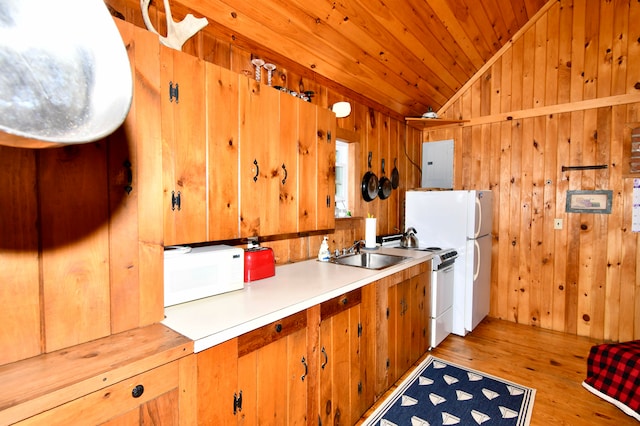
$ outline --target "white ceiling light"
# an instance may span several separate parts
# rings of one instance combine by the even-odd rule
[[[336,103],[332,105],[331,110],[335,113],[337,118],[343,118],[349,116],[351,112],[351,107],[350,103],[345,101],[341,101]]]

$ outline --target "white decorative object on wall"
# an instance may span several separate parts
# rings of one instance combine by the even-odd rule
[[[0,145],[36,148],[91,142],[109,135],[121,125],[129,112],[133,92],[131,69],[126,49],[111,14],[102,0],[61,0],[57,1],[25,0],[1,0],[0,5],[0,115]]]
[[[167,24],[167,36],[163,37],[156,31],[149,17],[148,9],[151,0],[140,0],[142,14],[144,23],[149,31],[158,35],[161,43],[166,46],[177,50],[181,50],[184,43],[208,24],[207,18],[196,18],[191,14],[187,14],[183,20],[178,22],[173,21],[172,15],[170,9],[169,0],[164,0],[164,5]]]

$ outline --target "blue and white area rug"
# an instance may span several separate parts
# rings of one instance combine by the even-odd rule
[[[379,425],[383,426],[404,425],[418,426],[453,425],[488,425],[529,426],[536,390],[503,379],[457,365],[429,355],[371,415],[364,421],[363,426]]]

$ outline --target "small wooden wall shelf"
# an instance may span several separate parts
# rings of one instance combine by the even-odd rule
[[[406,123],[410,126],[420,130],[440,128],[459,126],[470,121],[468,120],[454,120],[434,118],[412,117],[405,117]]]

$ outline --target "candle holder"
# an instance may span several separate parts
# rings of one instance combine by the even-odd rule
[[[263,66],[267,71],[267,82],[268,86],[272,86],[272,76],[273,72],[276,68],[277,67],[273,64],[269,63],[265,63]]]
[[[261,82],[261,68],[265,63],[265,61],[261,59],[257,58],[256,58],[251,61],[252,63],[255,67],[255,79],[257,82]]]

